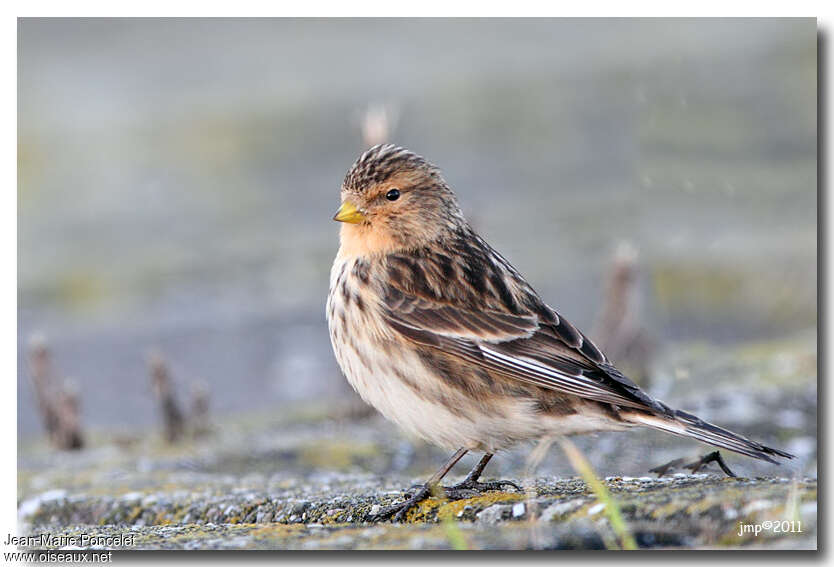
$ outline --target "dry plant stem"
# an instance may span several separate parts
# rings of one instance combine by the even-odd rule
[[[159,354],[152,354],[149,361],[152,389],[160,405],[163,422],[165,440],[170,443],[178,441],[183,435],[185,427],[185,419],[174,394],[168,370],[164,360]]]
[[[565,437],[560,437],[559,442],[574,469],[579,473],[595,495],[600,503],[605,505],[604,510],[612,529],[619,540],[622,549],[637,549],[637,544],[623,519],[616,501],[610,494],[606,487],[596,476],[589,462],[574,444]]]
[[[397,109],[392,105],[373,104],[368,106],[361,121],[361,134],[362,142],[366,148],[382,143],[389,142],[393,131],[397,122]]]
[[[208,388],[203,382],[196,382],[192,384],[191,392],[192,396],[191,401],[191,412],[189,418],[191,434],[195,438],[203,436],[209,433],[212,429],[209,412],[210,408],[210,396]]]
[[[788,514],[791,520],[796,522],[800,521],[799,495],[798,487],[799,479],[798,474],[794,474],[790,487],[785,507],[786,514]]]
[[[606,278],[605,294],[591,334],[611,359],[626,367],[637,376],[638,381],[646,379],[656,348],[655,342],[643,324],[638,302],[637,275],[638,277],[637,250],[630,244],[622,241],[611,261]]]
[[[83,447],[84,441],[80,420],[80,402],[76,392],[69,381],[59,385],[55,383],[51,370],[51,356],[45,339],[32,339],[30,351],[30,377],[35,393],[38,410],[51,443],[59,449],[79,449]]]
[[[529,510],[529,533],[531,546],[536,549],[541,548],[545,540],[544,535],[544,531],[548,528],[540,522],[535,520],[537,503],[535,499],[537,495],[535,477],[536,470],[548,453],[556,439],[549,435],[541,438],[527,457],[525,465],[525,478],[531,480],[526,492]]]
[[[54,386],[51,379],[50,356],[48,348],[44,341],[34,341],[30,349],[30,378],[35,393],[38,409],[41,419],[49,437],[52,441],[58,428],[57,414],[55,410],[52,395],[54,391]]]
[[[55,432],[56,444],[59,448],[66,449],[79,449],[83,447],[84,443],[80,420],[80,402],[77,393],[77,389],[67,380],[58,395],[58,401],[56,406],[58,427],[57,431]]]

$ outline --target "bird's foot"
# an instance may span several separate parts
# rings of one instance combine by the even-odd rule
[[[714,451],[691,463],[685,463],[685,459],[676,459],[662,465],[653,468],[648,471],[658,474],[658,479],[671,470],[679,467],[689,469],[692,474],[696,473],[711,462],[716,462],[725,474],[730,477],[737,477],[727,465],[723,459],[719,451]]]
[[[693,474],[697,472],[703,467],[712,462],[716,462],[725,474],[730,477],[737,477],[727,465],[723,459],[723,458],[718,450],[703,456],[698,460],[685,466],[690,469]]]
[[[488,491],[502,491],[506,487],[511,487],[519,492],[523,492],[522,488],[514,482],[506,480],[502,480],[481,482],[473,480],[467,479],[450,487],[443,487],[447,498],[454,500],[469,498]]]
[[[368,520],[373,522],[385,520],[390,518],[394,522],[401,522],[406,519],[408,511],[427,498],[432,495],[432,488],[428,483],[417,487],[412,487],[417,489],[413,494],[407,493],[404,495],[409,498],[404,502],[386,507],[376,514],[369,516]]]
[[[450,500],[459,500],[473,497],[487,491],[500,491],[507,487],[513,487],[516,491],[523,492],[522,488],[514,482],[506,480],[480,482],[467,479],[460,483],[449,487],[433,487],[429,484],[417,485],[412,486],[410,490],[403,495],[408,499],[401,503],[392,505],[382,509],[376,514],[369,516],[368,520],[373,522],[385,520],[390,518],[393,522],[401,522],[405,520],[409,511],[418,504],[433,495],[444,496]]]

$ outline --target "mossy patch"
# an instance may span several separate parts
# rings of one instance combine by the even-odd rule
[[[470,507],[472,516],[494,504],[501,503],[513,503],[521,501],[525,499],[525,495],[517,493],[495,492],[491,492],[486,494],[471,498],[445,502],[440,504],[436,509],[436,516],[438,520],[458,519],[467,507]]]

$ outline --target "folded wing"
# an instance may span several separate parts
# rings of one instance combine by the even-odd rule
[[[486,275],[482,281],[495,283],[500,277],[504,287],[513,289],[511,293],[502,295],[513,300],[502,303],[500,289],[494,292],[485,285],[479,289],[464,279],[447,281],[441,291],[427,286],[423,289],[396,284],[401,281],[425,281],[425,276],[388,278],[384,291],[385,315],[393,328],[411,341],[438,349],[450,355],[462,358],[491,372],[527,383],[590,399],[626,407],[665,412],[666,408],[644,393],[639,387],[613,367],[591,341],[526,289],[526,283],[511,281],[518,276],[497,263],[493,267],[499,273]],[[487,309],[474,309],[480,303],[488,304]],[[478,300],[485,292],[490,301]],[[422,267],[432,258],[422,257]],[[402,262],[395,261],[396,269],[401,269]],[[410,264],[411,269],[418,269],[416,264]],[[522,294],[523,301],[516,300]]]

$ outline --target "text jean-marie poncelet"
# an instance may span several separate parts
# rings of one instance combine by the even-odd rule
[[[4,545],[10,545],[24,547],[40,548],[63,547],[71,546],[84,548],[89,547],[116,548],[121,547],[134,547],[136,540],[136,534],[103,535],[82,533],[70,535],[62,534],[58,535],[47,533],[42,533],[33,535],[17,536],[8,534]]]

